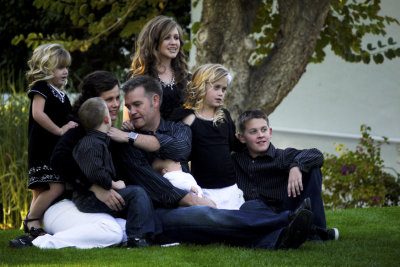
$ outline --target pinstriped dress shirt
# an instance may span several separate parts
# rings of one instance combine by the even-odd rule
[[[73,156],[76,162],[87,179],[92,183],[100,186],[107,190],[111,189],[112,181],[116,176],[116,174],[111,155],[108,146],[110,142],[110,137],[105,133],[95,130],[91,130],[80,140],[73,150]]]
[[[151,162],[157,157],[164,159],[170,159],[181,162],[182,168],[185,172],[189,171],[187,160],[191,150],[192,137],[190,128],[181,122],[172,122],[161,119],[159,127],[155,133],[145,132],[138,132],[144,134],[150,134],[155,136],[160,143],[160,149],[155,152],[147,152],[127,144],[117,144],[113,150],[113,156],[117,171],[121,171],[121,175],[128,184],[140,185],[144,188],[152,200],[165,207],[176,207],[178,203],[188,192],[175,187],[165,178],[152,169]]]
[[[313,168],[322,166],[324,161],[322,153],[317,149],[312,149],[298,150],[293,148],[277,149],[271,144],[264,155],[254,158],[250,156],[247,150],[242,152],[233,154],[232,156],[235,164],[237,184],[244,193],[245,200],[261,199],[276,200],[282,200],[287,194],[288,175],[291,168],[297,166],[303,172],[307,173]]]

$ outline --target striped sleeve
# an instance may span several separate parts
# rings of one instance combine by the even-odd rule
[[[152,200],[160,203],[166,207],[176,207],[178,203],[187,193],[186,191],[176,188],[165,178],[152,169],[143,153],[136,147],[120,144],[119,149],[117,149],[115,155],[119,165],[118,169],[121,171],[127,183],[141,186],[148,194]]]
[[[76,146],[73,151],[73,156],[76,162],[86,177],[91,183],[96,184],[102,187],[107,190],[111,189],[112,181],[113,177],[107,169],[111,167],[104,164],[104,150],[101,144],[97,143],[89,136],[84,136]]]

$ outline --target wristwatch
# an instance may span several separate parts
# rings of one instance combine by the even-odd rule
[[[130,145],[134,145],[133,144],[136,140],[138,136],[138,133],[134,132],[130,132],[128,138],[128,142]]]

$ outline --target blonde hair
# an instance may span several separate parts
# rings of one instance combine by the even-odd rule
[[[133,57],[130,70],[132,73],[131,78],[136,76],[146,74],[158,79],[158,72],[156,66],[161,63],[159,48],[160,45],[172,29],[177,28],[179,35],[180,46],[178,54],[175,58],[171,60],[171,65],[173,69],[176,83],[181,84],[185,87],[187,80],[187,73],[188,73],[186,60],[183,51],[184,40],[183,39],[183,33],[182,29],[174,19],[164,16],[158,16],[147,22],[141,31],[137,40],[135,53]]]
[[[71,58],[70,53],[66,50],[59,44],[44,44],[36,48],[33,52],[32,58],[28,62],[29,70],[26,74],[30,89],[37,81],[46,81],[50,80],[54,78],[54,71],[59,68],[69,67],[71,64]],[[65,83],[63,86],[67,83],[67,79]]]
[[[91,130],[96,129],[103,123],[105,118],[107,115],[108,108],[105,102],[102,98],[98,97],[93,97],[95,98],[90,98],[83,103],[79,109],[78,114],[79,119],[81,124],[83,125],[86,130]]]
[[[229,84],[232,78],[228,70],[223,66],[219,64],[205,64],[198,67],[194,72],[191,80],[188,85],[187,94],[187,102],[185,103],[185,107],[195,110],[195,111],[201,109],[203,106],[204,99],[206,95],[207,91],[206,89],[207,83],[213,83],[223,78],[227,78],[228,84]],[[218,123],[223,122],[225,115],[222,109],[223,103],[218,107],[216,108],[213,120],[214,126]]]

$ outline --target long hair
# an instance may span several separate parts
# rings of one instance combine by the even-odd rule
[[[169,32],[175,28],[177,29],[179,34],[180,48],[176,58],[171,60],[171,65],[174,72],[176,82],[180,90],[184,90],[186,86],[187,80],[188,69],[183,49],[184,42],[182,29],[178,23],[172,18],[164,16],[158,16],[146,23],[146,24],[140,33],[136,45],[136,50],[132,62],[130,70],[132,73],[131,78],[143,74],[158,78],[158,72],[156,66],[161,63],[159,48],[161,43],[169,33]]]
[[[225,77],[229,84],[232,78],[228,70],[223,66],[219,64],[205,64],[198,67],[193,73],[191,82],[189,82],[187,92],[187,101],[184,106],[188,108],[192,109],[196,111],[202,108],[204,104],[204,101],[207,91],[206,89],[207,83],[213,83]],[[222,122],[225,116],[223,110],[223,103],[218,107],[216,108],[213,121],[214,125],[220,122]]]
[[[95,71],[85,76],[79,86],[80,94],[78,98],[74,104],[72,108],[72,114],[77,115],[79,109],[84,102],[90,98],[99,97],[102,93],[113,89],[117,85],[119,84],[117,79],[112,72],[104,71]]]
[[[70,53],[66,50],[59,44],[45,44],[37,47],[34,51],[31,59],[28,61],[29,71],[27,71],[26,75],[30,89],[37,81],[46,81],[50,80],[54,78],[54,71],[59,68],[69,67],[71,64],[71,58]],[[66,80],[63,86],[68,82]]]

